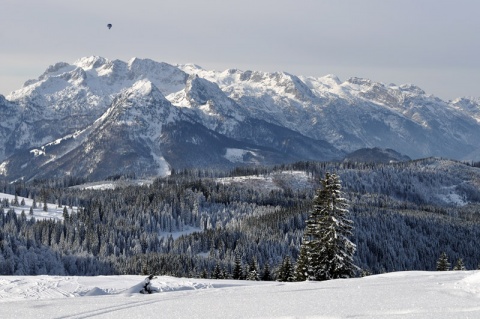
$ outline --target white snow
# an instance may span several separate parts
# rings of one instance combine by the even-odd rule
[[[201,229],[197,227],[188,226],[184,226],[184,228],[182,231],[170,232],[161,232],[159,233],[159,237],[162,237],[167,238],[171,236],[175,240],[181,237],[182,236],[186,236],[195,232],[201,232]]]
[[[164,318],[433,318],[480,318],[480,271],[422,272],[408,272],[398,272],[360,278],[313,282],[287,283],[177,278],[162,276],[152,281],[153,287],[159,292],[148,295],[139,294],[144,276],[108,276],[86,277],[36,276],[0,276],[0,306],[2,318],[149,318],[153,316]]]
[[[232,148],[227,148],[224,157],[231,162],[236,163],[243,163],[244,161],[243,157],[248,153],[252,151],[242,149]]]
[[[457,206],[464,206],[468,204],[468,202],[464,199],[462,195],[458,194],[455,192],[456,188],[456,186],[452,186],[448,187],[444,187],[442,188],[443,192],[436,194],[436,198],[437,197],[444,202],[449,204],[453,204]]]
[[[16,214],[20,215],[23,210],[29,220],[32,216],[37,220],[49,219],[56,220],[63,220],[63,207],[59,207],[55,204],[47,203],[47,211],[43,211],[43,204],[39,199],[36,203],[37,207],[33,209],[33,215],[29,215],[29,211],[33,204],[33,199],[18,196],[19,205],[15,206],[12,204],[16,196],[8,194],[0,193],[0,200],[7,199],[9,200],[10,206],[9,208],[4,208],[5,213],[11,208],[15,209]],[[23,198],[26,205],[22,206],[20,204]],[[68,212],[70,215],[72,208],[67,207]],[[73,207],[73,209],[75,212],[77,208]]]
[[[74,186],[70,188],[79,189],[102,190],[113,189],[125,187],[135,185],[137,186],[150,185],[152,184],[153,180],[149,179],[138,179],[132,180],[126,179],[128,180],[119,179],[121,180],[109,181],[104,181],[92,182]]]
[[[310,188],[314,187],[314,180],[306,173],[302,171],[283,171],[280,173],[265,175],[253,175],[219,178],[216,180],[220,183],[225,184],[239,183],[251,189],[259,189],[271,191],[274,190],[281,190],[285,188],[289,188],[295,190]]]
[[[281,188],[275,183],[272,175],[268,176],[258,175],[260,176],[252,175],[247,175],[249,176],[244,176],[228,177],[216,179],[219,183],[226,184],[238,183],[246,186],[251,189],[261,189],[270,191],[273,190],[280,190]]]
[[[10,161],[6,161],[2,163],[0,163],[0,174],[6,175],[7,174],[7,170],[6,168],[9,162]]]

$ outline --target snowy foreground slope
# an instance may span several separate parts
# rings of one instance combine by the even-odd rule
[[[161,292],[150,295],[138,294],[143,276],[66,277],[44,276],[31,277],[15,276],[0,276],[0,312],[2,318],[147,318],[155,317],[166,318],[480,318],[480,271],[453,271],[448,272],[398,272],[346,280],[335,280],[323,282],[282,283],[278,282],[259,282],[228,280],[210,280],[162,277],[153,280],[153,286]]]

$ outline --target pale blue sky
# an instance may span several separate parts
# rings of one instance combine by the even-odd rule
[[[355,76],[386,83],[412,83],[445,100],[463,96],[480,97],[480,0],[245,0],[239,1],[213,0],[3,0],[0,11],[0,94],[7,95],[10,91],[20,88],[26,80],[40,76],[49,65],[62,61],[71,63],[84,56],[97,55],[112,59],[128,60],[133,57],[147,58],[168,63],[195,63],[207,69],[222,70],[232,68],[266,71],[284,71],[299,75],[321,76],[335,73],[342,81]],[[112,22],[113,28],[108,30],[106,24]]]

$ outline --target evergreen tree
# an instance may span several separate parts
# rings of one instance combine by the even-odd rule
[[[453,269],[454,270],[458,270],[456,271],[462,270],[460,271],[466,270],[464,263],[462,258],[459,258],[456,263]]]
[[[260,278],[257,265],[255,260],[253,257],[249,265],[248,270],[246,277],[246,280],[260,281]]]
[[[65,221],[66,222],[68,221],[69,217],[68,211],[66,205],[63,209],[63,214],[62,214]]]
[[[43,205],[43,211],[47,212],[48,211],[47,200],[48,202],[49,191],[47,189],[43,188],[42,187],[41,194]]]
[[[229,279],[229,275],[225,267],[223,267],[222,270],[221,275],[221,279]]]
[[[288,256],[283,259],[283,260],[278,272],[277,280],[280,281],[284,282],[291,281],[293,280],[294,274],[293,265],[291,264],[290,257]]]
[[[249,265],[247,265],[249,264],[245,265],[243,271],[242,270],[242,275],[240,279],[242,280],[246,280],[248,276],[249,272]]]
[[[263,271],[261,276],[261,280],[264,281],[269,281],[273,280],[272,276],[268,262],[266,263],[265,263]]]
[[[242,275],[242,265],[240,256],[237,254],[235,257],[235,262],[232,277],[234,279],[241,279]]]
[[[211,274],[211,278],[214,279],[223,279],[222,272],[219,264],[218,261],[215,265],[213,272]]]
[[[450,268],[451,264],[449,263],[448,258],[445,252],[442,252],[442,253],[437,261],[436,271],[446,271],[450,270]]]
[[[367,269],[362,269],[360,273],[360,277],[364,277],[372,275],[371,271]]]
[[[354,272],[357,268],[353,262],[353,258],[356,248],[354,244],[349,240],[349,236],[352,236],[353,222],[347,218],[348,210],[348,205],[341,192],[341,184],[339,178],[334,174],[327,173],[325,177],[322,181],[322,188],[317,191],[313,204],[313,209],[308,219],[301,247],[300,254],[295,276],[297,280],[326,280],[338,278],[347,278],[353,276]]]
[[[293,275],[295,281],[304,281],[310,278],[307,276],[314,271],[313,270],[310,265],[309,261],[310,255],[310,249],[313,249],[313,246],[311,242],[307,240],[306,236],[304,235],[302,244],[300,247],[300,251],[295,268],[294,277]],[[279,278],[283,278],[279,281],[288,281],[283,279],[286,277],[283,274],[284,270],[285,258],[282,264],[279,275]],[[307,228],[308,226],[308,220],[307,222]]]

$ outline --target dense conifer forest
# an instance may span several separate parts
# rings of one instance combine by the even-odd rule
[[[357,246],[354,261],[363,274],[405,270],[435,270],[438,259],[444,251],[450,260],[462,259],[466,269],[476,269],[480,261],[480,168],[476,165],[434,158],[408,162],[387,164],[304,162],[281,166],[257,168],[240,168],[227,172],[192,170],[179,171],[141,186],[129,182],[135,176],[113,176],[118,185],[115,189],[95,190],[83,188],[84,179],[69,177],[59,180],[0,182],[0,192],[34,199],[39,204],[48,201],[64,208],[64,221],[37,220],[28,216],[29,207],[24,207],[24,213],[16,214],[12,208],[23,205],[0,198],[0,275],[73,275],[154,274],[195,277],[288,280],[298,257],[307,218],[311,212],[313,196],[326,172],[332,172],[340,176],[343,192],[349,204],[349,217],[353,222],[352,242]]]

